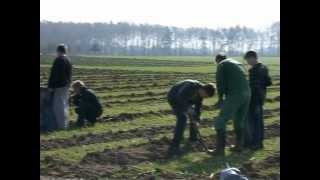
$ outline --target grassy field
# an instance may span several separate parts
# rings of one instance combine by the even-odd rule
[[[75,115],[70,107],[71,129],[48,133],[40,133],[40,145],[41,153],[40,157],[41,175],[43,179],[52,177],[67,178],[102,179],[208,179],[211,173],[216,173],[223,168],[226,162],[233,166],[241,168],[244,173],[252,179],[275,179],[280,178],[280,59],[275,57],[264,57],[260,59],[268,65],[274,84],[268,88],[268,94],[265,106],[265,149],[257,151],[246,151],[242,153],[231,153],[227,147],[227,154],[225,158],[209,156],[200,149],[193,147],[184,146],[185,154],[179,158],[169,159],[164,156],[169,144],[175,124],[175,119],[165,99],[167,91],[175,82],[185,79],[195,79],[205,82],[214,82],[216,66],[211,57],[114,57],[88,56],[71,57],[74,68],[73,79],[81,79],[96,92],[103,104],[104,108],[103,118],[93,127],[79,128],[74,127]],[[210,147],[215,147],[215,131],[211,128],[218,111],[211,106],[218,100],[214,97],[205,101],[200,131]],[[53,58],[49,56],[40,56],[40,86],[46,86],[48,75]],[[234,142],[234,134],[232,130],[232,122],[228,126],[228,146]],[[189,131],[185,131],[186,138]],[[240,57],[234,58],[243,61]]]

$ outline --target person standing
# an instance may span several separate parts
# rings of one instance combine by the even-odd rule
[[[214,124],[214,127],[217,133],[216,137],[217,147],[213,154],[225,156],[226,132],[226,125],[228,120],[233,119],[233,123],[236,136],[236,143],[235,147],[230,150],[232,150],[240,152],[243,147],[247,116],[250,100],[250,89],[248,80],[246,78],[245,70],[242,63],[232,59],[227,59],[227,56],[223,54],[218,54],[215,59],[217,63],[216,82],[218,94],[218,101],[214,106],[221,109],[217,118]]]
[[[272,85],[271,77],[269,75],[269,71],[267,67],[258,60],[258,54],[254,51],[248,51],[244,56],[244,58],[251,67],[249,70],[249,78],[250,86],[252,94],[250,104],[248,118],[248,129],[247,146],[253,150],[257,150],[263,148],[264,130],[263,110],[263,106],[265,101],[267,90],[266,92],[268,86]]]
[[[67,56],[67,47],[63,44],[61,44],[57,46],[57,51],[56,49],[57,56],[54,61],[50,74],[48,82],[48,87],[53,94],[53,110],[56,120],[58,129],[66,129],[68,126],[68,106],[69,88],[71,83],[72,69],[72,65],[69,58]]]

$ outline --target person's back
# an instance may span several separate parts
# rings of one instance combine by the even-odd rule
[[[59,88],[64,87],[68,85],[70,85],[71,81],[72,71],[72,66],[70,61],[68,57],[66,56],[59,56],[55,58],[54,63],[51,69],[51,72],[48,84],[48,88]]]
[[[250,89],[248,81],[246,77],[245,70],[242,63],[232,59],[225,59],[219,63],[217,73],[217,81],[223,81],[223,83],[216,83],[223,86],[224,87],[219,88],[218,86],[218,92],[220,88],[226,95],[236,94],[250,91]]]
[[[77,126],[82,127],[85,125],[86,120],[88,120],[91,125],[94,125],[98,117],[102,115],[103,111],[102,105],[93,91],[85,86],[84,82],[78,80],[73,83],[72,87],[75,94],[71,97],[73,103],[76,107],[75,106],[75,111],[78,115],[77,122]]]
[[[196,80],[186,79],[188,80],[184,80],[177,83],[169,90],[168,95],[168,99],[169,101],[178,102],[185,99],[191,99],[193,98],[188,95],[192,94],[198,90],[201,87],[202,83]]]
[[[204,98],[212,97],[215,93],[216,87],[214,84],[210,83],[204,84],[196,80],[187,79],[179,82],[170,89],[168,93],[168,102],[172,109],[176,117],[176,126],[174,132],[174,136],[168,152],[170,156],[176,154],[180,154],[180,143],[183,137],[183,133],[185,128],[188,117],[190,121],[193,125],[190,126],[189,141],[194,143],[197,139],[196,127],[198,127],[200,121],[202,102]]]
[[[250,86],[252,93],[252,101],[256,103],[264,104],[264,102],[266,95],[266,88],[271,85],[272,85],[272,82],[268,72],[268,68],[263,64],[260,62],[256,64],[251,68],[249,70],[249,80]]]
[[[75,103],[73,103],[77,106],[82,106],[84,105],[92,107],[91,109],[99,115],[96,116],[100,116],[102,114],[102,110],[103,110],[102,106],[96,95],[95,95],[93,90],[87,88],[83,88],[80,95],[75,97]]]
[[[221,53],[217,55],[215,60],[218,64],[216,76],[216,80],[218,93],[218,101],[215,106],[221,109],[217,118],[214,124],[214,128],[216,129],[217,133],[217,148],[215,152],[216,155],[225,155],[224,151],[226,142],[226,128],[227,122],[231,119],[233,119],[233,123],[236,136],[236,144],[232,150],[235,151],[241,151],[244,144],[244,135],[246,130],[247,120],[247,114],[249,106],[251,93],[248,80],[247,80],[244,66],[239,62],[235,60],[231,59],[227,59],[227,56]]]

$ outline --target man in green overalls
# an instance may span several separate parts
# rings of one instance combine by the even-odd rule
[[[215,59],[217,63],[216,82],[218,94],[218,101],[215,107],[222,108],[214,124],[214,127],[217,133],[217,147],[214,153],[217,155],[221,155],[224,156],[225,152],[224,152],[226,141],[226,125],[228,120],[233,119],[234,128],[236,136],[236,145],[232,150],[240,152],[242,149],[244,141],[245,130],[247,122],[246,118],[249,106],[251,93],[248,81],[246,78],[245,70],[242,63],[232,59],[227,59],[226,55],[222,54],[218,54]]]

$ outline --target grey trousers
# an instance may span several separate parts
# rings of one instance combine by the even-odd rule
[[[69,93],[68,95],[69,87],[68,85],[67,87],[63,87],[54,89],[53,108],[53,109],[57,123],[57,128],[60,129],[66,129],[68,126],[68,118],[69,108],[68,99]]]

